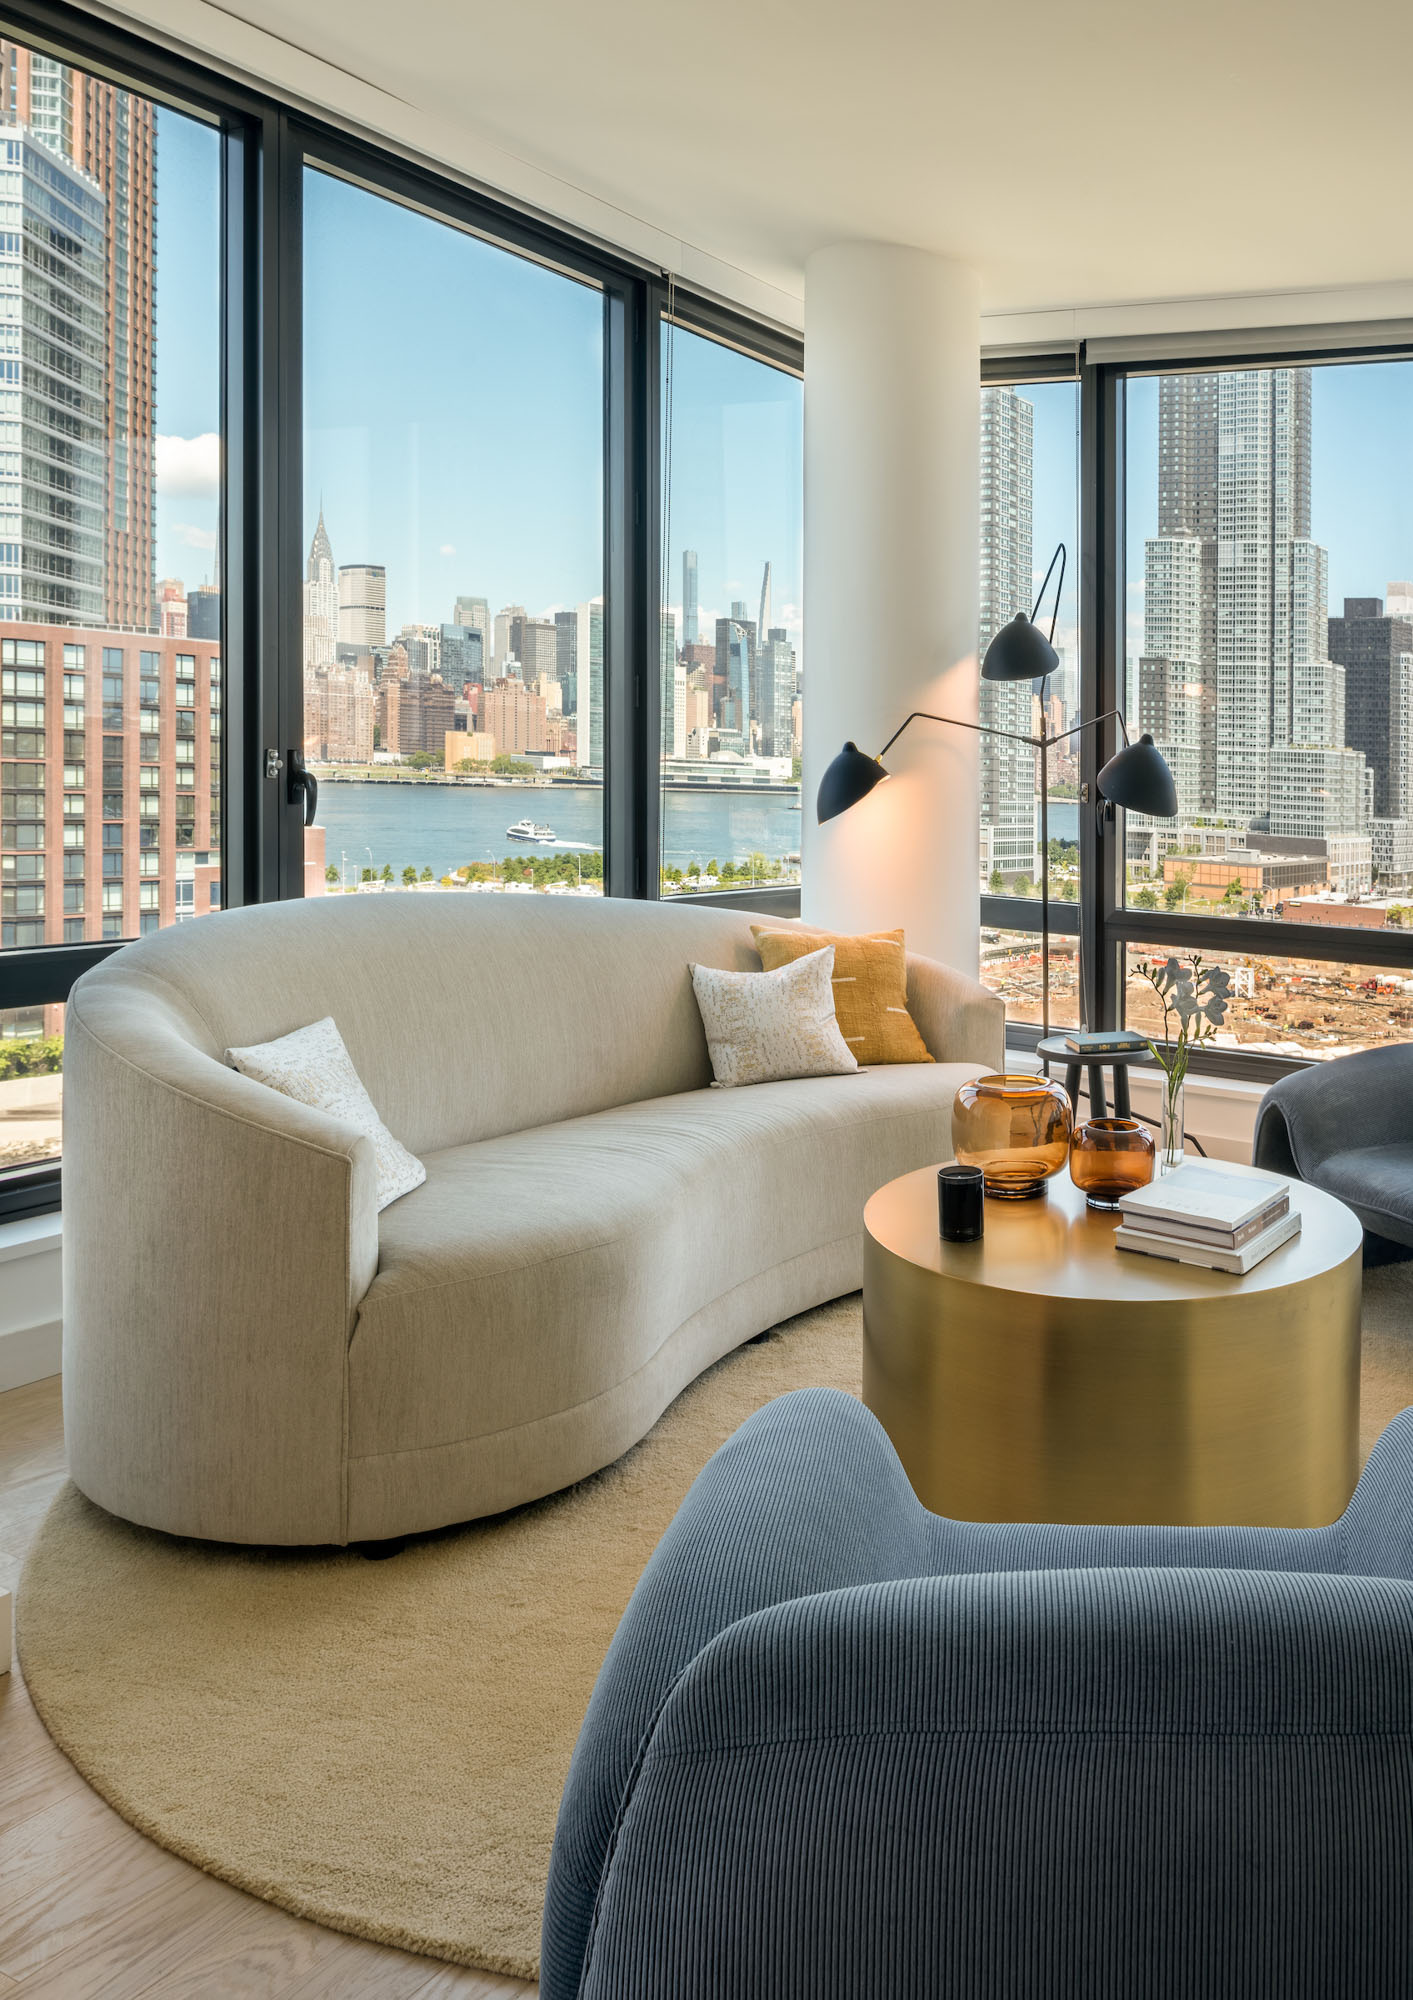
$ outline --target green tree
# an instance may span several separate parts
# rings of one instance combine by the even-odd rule
[[[404,886],[412,886],[418,879],[416,867],[408,863],[403,869],[401,878]]]
[[[709,876],[719,876],[719,870],[717,860],[713,859],[707,863],[707,872]]]
[[[330,863],[326,868],[326,883],[336,883],[339,879],[339,871],[336,865]]]
[[[1179,869],[1165,888],[1163,895],[1163,903],[1169,911],[1177,910],[1183,905],[1187,892],[1191,885],[1191,876]]]
[[[1245,892],[1240,877],[1234,875],[1230,880],[1224,892],[1223,901],[1229,905],[1234,906],[1240,904],[1244,899]]]
[[[430,882],[434,880],[433,872],[429,866],[424,866],[419,879],[424,882]]]
[[[495,757],[490,768],[495,774],[518,776],[534,776],[534,765],[507,754],[500,754]]]
[[[802,773],[802,759],[798,757],[792,757],[791,782],[797,784],[801,781]]]
[[[363,882],[371,882],[374,878],[374,870],[370,867],[365,867],[361,869],[360,880]]]
[[[386,883],[391,884],[394,878],[392,866],[390,862],[385,862],[381,871],[381,879]]]
[[[989,878],[989,891],[993,894],[1003,894],[1005,887],[1004,875],[998,865],[992,869]]]
[[[1158,908],[1158,898],[1156,892],[1150,887],[1145,887],[1136,892],[1132,900],[1136,907],[1152,910]]]
[[[0,1082],[23,1077],[40,1076],[60,1072],[63,1066],[63,1038],[59,1036],[27,1038],[5,1038],[0,1041]]]
[[[1034,887],[1031,878],[1028,874],[1020,874],[1013,885],[1013,892],[1017,897],[1028,898],[1033,894]]]
[[[1075,902],[1077,898],[1077,884],[1072,876],[1067,876],[1060,881],[1057,893],[1060,900]]]

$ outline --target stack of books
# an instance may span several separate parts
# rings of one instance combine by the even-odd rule
[[[1123,1219],[1114,1234],[1118,1248],[1243,1275],[1301,1230],[1300,1213],[1291,1206],[1289,1184],[1272,1176],[1253,1177],[1223,1171],[1218,1164],[1189,1161],[1145,1187],[1123,1197],[1119,1204]]]
[[[1147,1049],[1148,1041],[1143,1035],[1131,1030],[1095,1031],[1073,1030],[1066,1033],[1065,1044],[1069,1050],[1086,1060],[1093,1060],[1105,1055],[1138,1053]]]

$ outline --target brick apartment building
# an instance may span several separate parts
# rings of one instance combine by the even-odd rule
[[[5,949],[130,938],[221,907],[220,856],[221,663],[217,643],[144,633],[7,622],[0,637],[0,941]]]

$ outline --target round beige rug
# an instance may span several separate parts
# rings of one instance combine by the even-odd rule
[[[166,1537],[121,1523],[66,1487],[45,1519],[24,1570],[18,1598],[20,1659],[34,1701],[51,1734],[95,1789],[138,1829],[198,1866],[294,1913],[392,1945],[504,1974],[536,1978],[543,1897],[555,1817],[574,1742],[600,1664],[638,1575],[703,1463],[752,1411],[789,1389],[814,1383],[860,1391],[860,1315],[857,1295],[791,1321],[729,1357],[688,1389],[624,1459],[573,1489],[494,1520],[421,1538],[386,1562],[343,1553],[256,1552]]]

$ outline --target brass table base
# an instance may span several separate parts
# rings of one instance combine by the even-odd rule
[[[985,1203],[985,1238],[963,1246],[938,1240],[936,1169],[924,1169],[881,1188],[865,1211],[863,1386],[865,1403],[882,1421],[923,1504],[953,1518],[994,1521],[1316,1526],[1341,1514],[1357,1480],[1362,1230],[1349,1209],[1310,1186],[1291,1184],[1303,1232],[1243,1278],[1118,1251],[1111,1240],[1116,1217],[1090,1211],[1067,1174],[1052,1179],[1044,1204]]]

